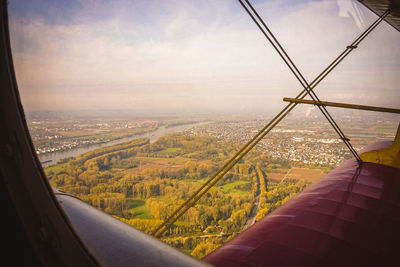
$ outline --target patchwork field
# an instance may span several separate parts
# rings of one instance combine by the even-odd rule
[[[162,137],[152,144],[146,139],[138,139],[108,147],[101,148],[80,155],[75,159],[69,159],[65,163],[45,168],[51,183],[55,186],[78,197],[93,206],[149,234],[218,170],[238,148],[238,144],[223,142],[211,137],[190,137],[182,135],[170,135]],[[257,220],[263,217],[284,203],[311,183],[324,175],[320,169],[291,168],[288,162],[273,159],[259,151],[255,150],[233,168],[210,190],[176,222],[166,231],[162,240],[195,256],[202,257],[241,231],[249,219],[253,206],[261,210],[256,210]],[[260,205],[255,205],[255,199],[259,199]],[[215,239],[209,239],[211,232]]]
[[[318,180],[323,177],[327,173],[323,170],[319,169],[301,168],[297,167],[293,167],[290,169],[281,169],[280,168],[279,173],[271,172],[267,172],[266,174],[268,178],[276,181],[280,181],[284,179],[291,179],[305,181],[314,182]],[[282,172],[285,171],[285,173]]]
[[[318,180],[324,176],[326,174],[320,169],[311,169],[303,168],[293,167],[288,174],[287,174],[285,179],[290,179],[303,180],[307,181],[314,182]]]

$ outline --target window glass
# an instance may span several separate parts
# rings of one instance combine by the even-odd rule
[[[159,0],[137,1],[119,0],[115,1],[87,0],[57,1],[48,0],[28,1],[17,0],[9,2],[11,42],[17,80],[32,139],[38,156],[52,185],[78,197],[84,201],[132,226],[149,233],[210,177],[288,103],[282,101],[283,96],[294,97],[303,89],[238,1],[169,1]],[[314,106],[299,105],[213,188],[170,229],[161,240],[195,256],[202,257],[265,216],[321,177],[351,155],[326,120]],[[254,6],[306,78],[310,82],[327,66],[377,18],[356,1],[274,1],[254,1]],[[386,23],[382,23],[315,89],[321,100],[399,108],[400,60],[400,33]],[[396,116],[371,112],[328,109],[357,150],[380,139],[393,139],[398,121]]]

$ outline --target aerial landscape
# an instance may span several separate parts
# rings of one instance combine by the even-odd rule
[[[44,169],[52,185],[72,195],[128,224],[149,234],[214,173],[249,139],[262,127],[266,120],[261,118],[255,119],[231,117],[213,119],[209,116],[158,118],[126,118],[122,119],[91,117],[61,118],[56,116],[51,118],[45,113],[32,113],[28,122],[39,159],[45,155],[47,160],[43,162]],[[326,122],[315,113],[311,118],[298,116],[283,122],[219,182],[204,197],[167,231],[161,240],[194,256],[201,258],[226,242],[283,204],[351,156],[343,144],[329,128]],[[351,137],[355,146],[360,149],[377,140],[393,140],[396,127],[396,117],[387,116],[378,123],[370,121],[376,115],[367,113],[360,117],[352,116],[351,124],[346,128],[346,117],[342,118],[344,128]],[[59,159],[64,155],[75,155]]]
[[[355,155],[346,146],[349,141],[356,152],[377,141],[394,139],[399,122],[398,115],[326,108],[322,104],[310,106],[293,104],[289,110],[281,98],[296,95],[303,89],[303,99],[316,92],[324,100],[399,108],[399,35],[388,24],[382,24],[359,46],[348,45],[376,20],[375,15],[360,4],[349,1],[254,1],[256,7],[296,63],[291,73],[242,8],[241,1],[119,1],[71,1],[66,5],[60,1],[41,1],[38,5],[27,1],[10,1],[10,36],[16,79],[34,149],[49,182],[52,186],[141,231],[151,235],[180,206],[190,207],[185,202],[273,118],[271,130],[208,191],[158,238],[165,243],[197,258],[203,258],[259,221]],[[349,53],[355,51],[345,60],[337,57],[344,49]],[[335,121],[327,121],[321,113],[324,109]],[[317,77],[318,82],[308,83],[310,77]],[[336,121],[343,137],[335,128]],[[331,63],[332,69],[325,68]]]

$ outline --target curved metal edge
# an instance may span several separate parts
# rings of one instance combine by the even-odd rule
[[[164,243],[159,240],[136,229],[100,211],[71,195],[56,189],[55,194],[62,206],[64,210],[69,217],[73,226],[94,257],[98,260],[101,266],[186,266],[211,266],[205,263],[194,257],[184,253]]]

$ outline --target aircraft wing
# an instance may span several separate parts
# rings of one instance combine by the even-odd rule
[[[392,167],[374,163],[363,163],[360,167],[354,158],[348,160],[298,195],[226,244],[204,258],[205,261],[216,266],[393,266],[400,266],[400,258],[398,254],[400,235],[400,167]],[[374,150],[387,147],[393,142],[380,142],[369,146],[367,150]]]

